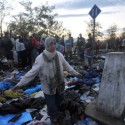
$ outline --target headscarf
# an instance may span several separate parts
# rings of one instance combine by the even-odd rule
[[[51,36],[50,36],[46,38],[45,41],[44,46],[45,44],[45,50],[43,52],[47,57],[47,58],[51,60],[52,59],[54,58],[56,54],[56,49],[53,53],[48,51],[48,44],[49,46],[54,39],[55,41],[55,38]]]
[[[44,46],[45,44],[45,49],[48,50],[48,44],[49,46],[54,39],[55,41],[55,38],[51,36],[48,36],[45,40]]]

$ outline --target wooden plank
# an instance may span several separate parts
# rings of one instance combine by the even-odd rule
[[[95,102],[91,102],[93,103],[88,104],[85,110],[85,115],[86,115],[96,121],[101,123],[105,125],[125,125],[125,122],[121,121],[120,119],[109,116],[103,113],[104,112],[97,111],[96,107],[96,103]]]

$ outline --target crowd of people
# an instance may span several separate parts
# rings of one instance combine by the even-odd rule
[[[7,63],[9,68],[14,68],[15,55],[17,57],[17,61],[21,68],[23,69],[27,66],[33,67],[22,77],[22,78],[11,90],[15,91],[21,87],[26,85],[38,75],[40,79],[42,87],[42,91],[43,91],[47,106],[48,114],[50,117],[52,125],[59,125],[60,123],[60,119],[59,121],[60,113],[59,115],[60,109],[60,104],[61,104],[63,100],[63,96],[65,88],[64,77],[64,70],[73,75],[77,77],[82,77],[82,75],[71,66],[70,65],[68,61],[73,59],[73,48],[74,42],[73,38],[70,33],[66,40],[63,35],[62,39],[58,36],[52,37],[54,36],[48,36],[45,38],[40,38],[35,34],[34,34],[30,37],[26,39],[25,39],[20,36],[16,37],[13,35],[9,36],[9,33],[6,32],[4,37],[1,39],[0,46],[2,49],[1,54],[7,59]],[[83,54],[83,59],[84,57],[84,50],[85,48],[88,54],[92,54],[92,39],[91,34],[89,34],[89,38],[87,43],[85,43],[85,39],[81,36],[81,33],[77,42],[77,49],[80,56]],[[91,59],[89,59],[89,63],[91,67]]]
[[[35,33],[30,36],[29,38],[25,39],[20,36],[17,37],[13,35],[10,37],[8,33],[6,32],[4,37],[0,40],[1,54],[2,56],[6,57],[8,66],[10,68],[14,68],[14,61],[18,61],[17,62],[23,70],[24,69],[28,66],[32,67],[12,89],[14,91],[15,91],[21,87],[27,85],[31,81],[38,75],[40,79],[42,87],[42,88],[47,106],[48,114],[50,117],[52,125],[61,125],[60,116],[60,106],[64,98],[65,83],[64,82],[64,70],[68,72],[68,73],[77,77],[82,77],[82,74],[81,74],[77,71],[70,65],[69,61],[73,59],[73,53],[77,54],[78,57],[84,60],[85,56],[88,57],[88,66],[91,71],[92,67],[92,63],[93,59],[92,58],[94,51],[95,44],[93,43],[93,39],[91,34],[89,32],[88,36],[87,43],[84,37],[80,33],[79,36],[76,42],[76,46],[74,46],[74,40],[70,33],[66,39],[63,35],[61,38],[58,36],[53,37],[55,36],[38,37]],[[96,44],[97,49],[97,53],[99,50],[99,40]]]
[[[2,57],[6,57],[8,66],[11,70],[12,69],[14,68],[14,64],[17,63],[19,67],[23,69],[27,66],[31,67],[32,66],[34,62],[36,57],[44,50],[44,42],[43,44],[44,39],[40,39],[36,34],[34,34],[31,36],[27,38],[24,38],[20,36],[16,36],[12,34],[11,36],[6,32],[4,37],[2,39],[1,37],[0,45],[1,51],[1,55]]]
[[[70,64],[69,62],[72,60],[74,55],[78,57],[83,63],[85,62],[85,58],[87,58],[88,62],[88,68],[91,72],[92,68],[94,52],[98,53],[100,48],[100,41],[98,40],[97,42],[93,42],[93,38],[91,33],[88,34],[88,39],[84,38],[80,32],[79,36],[75,42],[74,39],[71,34],[68,34],[68,36],[52,36],[40,37],[35,33],[30,36],[26,38],[24,38],[20,36],[16,36],[13,34],[10,35],[8,32],[5,32],[5,36],[4,37],[0,39],[0,54],[1,58],[6,58],[8,67],[10,69],[14,69],[15,67],[15,62],[18,66],[19,69],[20,67],[23,71],[27,66],[31,68],[30,69],[22,78],[17,84],[16,83],[12,89],[13,93],[14,92],[23,86],[25,86],[29,83],[37,76],[39,76],[39,78],[42,88],[41,88],[44,94],[45,99],[47,107],[47,111],[51,121],[52,125],[61,125],[61,114],[60,110],[61,108],[60,106],[64,99],[65,86],[64,75],[64,70],[68,72],[70,74],[78,78],[84,77],[82,75],[82,74],[74,69]],[[125,39],[116,39],[116,50],[125,52]]]
[[[23,69],[28,66],[31,67],[34,63],[37,56],[41,53],[42,53],[45,48],[45,43],[44,45],[45,39],[47,37],[40,37],[35,33],[31,34],[33,35],[28,37],[29,38],[24,38],[20,36],[17,36],[13,34],[10,35],[8,32],[5,32],[5,36],[0,40],[0,46],[1,50],[0,54],[1,56],[6,58],[7,60],[8,67],[13,70],[15,62],[17,64],[19,65],[17,66]],[[84,36],[83,38],[81,33],[79,36],[76,42],[76,45],[74,45],[74,40],[70,33],[69,35],[65,38],[64,36],[60,37],[58,36],[54,36],[54,37],[56,41],[56,50],[62,53],[67,61],[73,60],[72,59],[73,53],[78,55],[78,57],[82,58],[84,61],[84,51],[87,51],[88,54],[92,54],[92,39],[90,34],[88,40],[88,41],[86,44]]]
[[[5,34],[3,38],[0,38],[0,56],[5,57],[6,57],[7,61],[8,67],[13,69],[15,62],[20,67],[23,69],[27,66],[32,67],[33,64],[37,56],[41,53],[42,53],[45,48],[44,41],[45,43],[45,38],[48,36],[39,36],[35,33],[32,34],[32,36],[28,36],[27,38],[24,38],[20,36],[17,36],[13,34],[10,35],[8,32],[5,32]],[[56,50],[62,53],[67,61],[68,61],[72,60],[73,56],[73,54],[77,55],[78,57],[84,61],[85,57],[84,57],[86,53],[88,56],[92,56],[94,53],[98,53],[101,47],[101,45],[102,43],[98,40],[94,42],[93,41],[92,35],[89,33],[88,35],[88,39],[85,39],[82,35],[81,33],[80,33],[75,42],[74,39],[71,34],[68,34],[68,36],[63,36],[61,37],[56,35],[56,36],[53,37],[56,39]],[[125,39],[123,38],[116,38],[116,39],[113,43],[109,41],[107,41],[106,47],[102,48],[108,51],[109,51],[113,49],[115,51],[120,51],[124,52],[125,50]],[[91,60],[89,57],[88,61],[88,65],[91,67]]]

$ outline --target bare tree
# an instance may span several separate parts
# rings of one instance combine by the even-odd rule
[[[115,37],[116,35],[117,29],[118,31],[117,25],[114,25],[110,26],[107,30],[107,31],[110,37]]]
[[[91,18],[89,22],[85,22],[87,23],[87,30],[86,28],[87,35],[89,33],[93,34],[93,31],[94,23],[92,19]],[[101,27],[102,28],[100,23],[98,22],[96,22],[95,25],[95,37],[101,36],[99,37],[103,36],[103,33],[100,32]]]
[[[113,49],[113,51],[116,47],[116,37],[117,29],[118,31],[117,25],[113,25],[111,26],[107,29],[108,35],[109,33],[109,38],[107,40],[107,44],[108,42],[109,49]]]
[[[0,34],[2,37],[3,31],[3,22],[6,16],[8,16],[10,13],[11,8],[12,9],[8,3],[7,0],[2,0],[0,3]]]
[[[11,22],[9,26],[12,30],[20,35],[26,35],[27,33],[27,36],[29,32],[34,33],[32,32],[36,32],[40,35],[42,34],[51,35],[56,35],[64,31],[64,29],[61,22],[59,22],[55,20],[55,16],[57,16],[57,14],[53,14],[52,11],[53,13],[54,6],[42,5],[40,4],[39,6],[35,6],[35,8],[32,4],[32,2],[28,1],[29,2],[21,1],[23,2],[19,2],[24,8],[25,9],[25,13],[21,13],[17,15],[13,16],[15,20],[16,21]]]

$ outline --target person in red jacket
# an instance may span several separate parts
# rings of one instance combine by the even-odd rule
[[[39,40],[37,39],[37,35],[34,33],[32,37],[31,42],[33,47],[32,52],[32,64],[33,64],[37,56],[39,55],[39,51],[37,50],[39,50],[41,45],[40,44]]]

